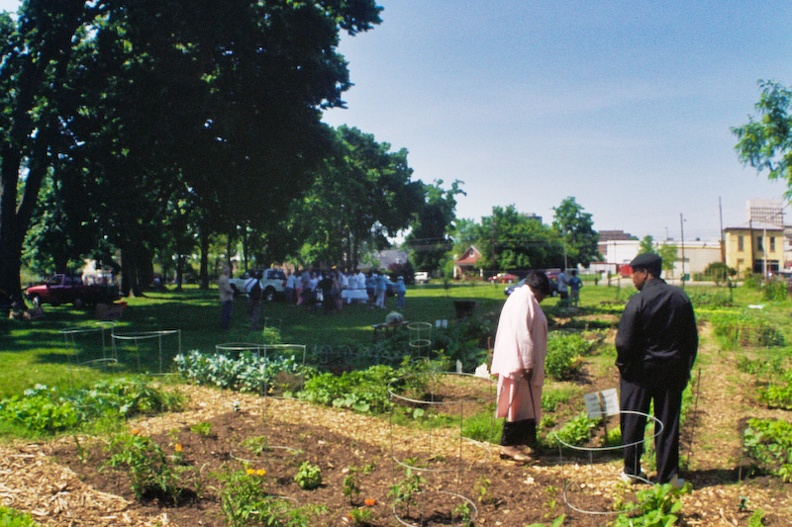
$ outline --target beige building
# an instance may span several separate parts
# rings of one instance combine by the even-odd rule
[[[784,233],[783,228],[775,225],[754,222],[746,227],[732,227],[724,229],[725,255],[727,265],[737,271],[739,276],[743,276],[748,272],[763,274],[775,273],[784,268]]]

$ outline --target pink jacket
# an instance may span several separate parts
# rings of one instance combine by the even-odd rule
[[[547,320],[529,286],[524,285],[514,290],[505,303],[500,316],[494,347],[491,373],[514,379],[521,377],[524,369],[533,368],[531,385],[542,386],[544,381],[544,365],[547,352]]]

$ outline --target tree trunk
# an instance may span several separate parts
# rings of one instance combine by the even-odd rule
[[[209,290],[209,271],[208,267],[209,263],[209,250],[210,240],[208,234],[205,233],[205,229],[201,229],[199,242],[200,244],[200,251],[201,255],[200,262],[200,273],[201,281],[200,288],[203,290]]]

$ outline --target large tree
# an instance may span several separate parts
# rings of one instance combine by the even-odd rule
[[[457,195],[467,195],[461,188],[462,181],[455,180],[447,190],[442,188],[443,180],[437,180],[433,184],[424,186],[426,197],[425,202],[420,208],[415,219],[412,223],[410,233],[405,237],[405,241],[410,250],[410,258],[415,268],[424,271],[434,271],[439,268],[443,259],[451,244],[450,234],[454,228]]]
[[[586,213],[581,205],[577,203],[574,197],[566,197],[558,207],[554,208],[554,218],[552,226],[561,239],[564,247],[565,255],[564,266],[575,267],[579,264],[587,268],[592,260],[600,260],[601,256],[598,249],[599,234],[593,229],[593,221],[591,213]]]
[[[738,140],[735,148],[742,163],[756,168],[760,173],[766,170],[769,180],[784,180],[787,184],[786,198],[792,199],[792,117],[790,113],[792,106],[792,89],[772,81],[760,80],[759,85],[761,92],[759,100],[754,106],[758,116],[749,116],[747,125],[731,128]]]
[[[172,202],[189,192],[194,195],[204,233],[244,220],[255,221],[262,229],[278,220],[331,144],[328,128],[320,122],[322,109],[342,105],[341,94],[350,86],[345,59],[336,52],[340,29],[354,35],[379,23],[379,10],[372,0],[318,1],[292,2],[288,0],[229,0],[219,7],[216,1],[146,0],[64,1],[26,0],[17,23],[6,15],[0,21],[5,44],[0,65],[0,99],[5,109],[0,118],[0,290],[19,295],[19,254],[43,178],[61,155],[75,160],[64,176],[83,180],[94,220],[121,250],[127,289],[134,289],[145,276],[161,236],[160,217],[177,208]]]
[[[538,219],[519,212],[513,204],[506,207],[493,207],[491,216],[483,217],[480,224],[470,224],[466,222],[459,223],[466,230],[457,237],[473,244],[479,249],[483,257],[478,265],[482,269],[495,270],[525,271],[531,269],[539,269],[560,266],[563,261],[563,249],[558,236],[551,228],[543,224]]]
[[[301,201],[293,203],[288,220],[290,233],[303,244],[298,258],[306,265],[341,264],[352,269],[358,265],[362,247],[381,248],[383,238],[394,236],[408,226],[424,201],[424,187],[422,183],[411,180],[412,170],[408,165],[406,148],[392,152],[390,144],[377,142],[374,136],[351,127],[341,126],[336,131],[334,154],[327,159],[317,174],[312,185]]]

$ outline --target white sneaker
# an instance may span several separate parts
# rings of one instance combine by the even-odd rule
[[[669,482],[672,488],[676,489],[677,490],[681,490],[684,486],[686,481],[682,478],[680,478],[676,475],[674,475]]]
[[[630,484],[643,483],[647,482],[647,476],[645,472],[641,471],[639,475],[631,475],[621,471],[620,478],[623,482]]]

